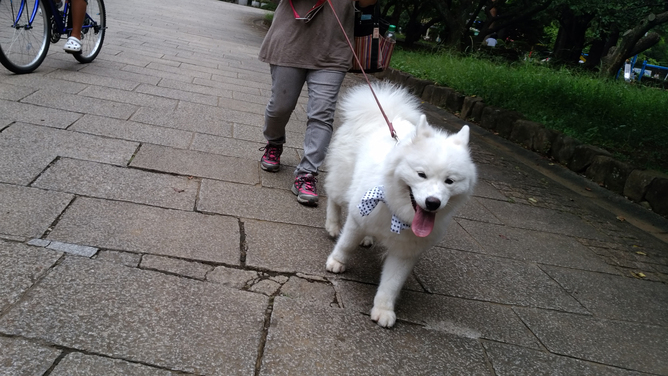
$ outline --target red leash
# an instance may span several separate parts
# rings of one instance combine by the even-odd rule
[[[342,24],[335,10],[331,0],[327,0],[338,23],[353,54],[355,60],[360,67],[360,69],[365,79],[368,84],[374,98],[384,118],[388,125],[392,138],[398,141],[397,135],[392,125],[384,111],[378,99],[366,74],[358,57],[355,52],[354,48],[346,33],[345,29]]]

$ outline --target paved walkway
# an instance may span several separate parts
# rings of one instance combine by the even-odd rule
[[[41,68],[28,76],[0,71],[0,375],[339,375],[412,375],[435,374],[488,375],[668,375],[668,267],[667,222],[594,186],[569,172],[473,127],[472,147],[481,177],[474,199],[458,215],[445,241],[424,255],[407,284],[399,302],[397,327],[389,330],[378,327],[368,317],[380,266],[378,249],[360,249],[358,262],[340,277],[325,272],[324,263],[333,245],[323,229],[325,204],[314,210],[298,205],[289,189],[292,167],[273,175],[259,170],[263,110],[271,89],[268,67],[255,59],[265,31],[255,21],[263,18],[263,11],[214,0],[108,1],[108,33],[101,55],[91,65],[80,65],[56,46]],[[289,126],[289,141],[282,161],[291,166],[298,162],[305,118],[304,99]],[[440,110],[426,105],[432,123],[456,130],[463,122]],[[345,86],[359,82],[351,75]]]

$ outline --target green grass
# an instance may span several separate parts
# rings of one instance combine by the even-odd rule
[[[585,73],[562,69],[557,70],[538,64],[521,62],[513,64],[493,62],[487,59],[472,57],[464,57],[446,53],[410,52],[397,48],[392,57],[392,67],[411,74],[416,77],[431,80],[441,85],[450,87],[468,96],[475,95],[484,99],[486,104],[520,112],[529,119],[569,135],[583,142],[603,147],[611,152],[618,158],[640,168],[657,169],[668,173],[668,92],[626,83],[622,80],[614,81],[603,80]]]

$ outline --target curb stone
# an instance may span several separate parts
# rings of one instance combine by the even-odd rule
[[[414,78],[409,74],[389,67],[386,71],[374,74],[376,78],[388,80],[405,87],[412,93],[425,101],[459,115],[460,118],[478,123],[481,127],[521,145],[526,148],[551,158],[575,172],[580,173],[602,186],[650,209],[656,213],[668,218],[668,176],[658,171],[639,169],[613,158],[611,153],[604,149],[583,143],[565,134],[545,128],[541,123],[530,122],[517,112],[485,105],[484,99],[477,97],[467,97],[450,88],[436,85],[427,81]]]

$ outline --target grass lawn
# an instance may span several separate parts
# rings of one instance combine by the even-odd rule
[[[565,69],[553,69],[540,64],[523,62],[510,64],[493,62],[487,59],[472,57],[464,57],[446,53],[411,52],[397,48],[393,54],[391,66],[419,78],[431,80],[441,85],[450,87],[468,96],[475,95],[484,99],[486,104],[520,112],[529,119],[569,135],[583,142],[606,148],[618,158],[640,168],[656,169],[668,173],[668,91],[628,84],[622,80],[614,81],[603,80],[589,74]]]

